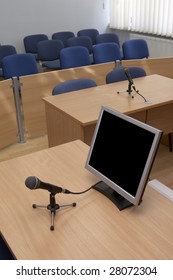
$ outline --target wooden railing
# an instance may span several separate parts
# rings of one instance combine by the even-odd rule
[[[22,109],[24,116],[26,134],[26,138],[32,138],[41,136],[47,133],[46,125],[44,104],[42,100],[43,97],[51,95],[54,86],[64,81],[72,79],[83,78],[83,77],[90,78],[96,81],[97,85],[105,84],[105,80],[107,73],[114,69],[116,65],[113,61],[109,63],[99,64],[95,64],[88,66],[68,69],[41,73],[38,74],[20,77],[22,105]],[[16,119],[15,105],[13,95],[13,90],[11,80],[4,81],[0,81],[0,95],[1,111],[0,128],[1,132],[0,141],[0,148],[7,146],[17,141],[18,127]],[[153,58],[138,60],[130,60],[122,61],[122,65],[127,67],[134,66],[139,66],[144,68],[148,75],[157,74],[171,78],[173,78],[173,56],[168,58]]]
[[[16,118],[16,109],[15,105],[13,92],[12,88],[12,84],[11,80],[0,81],[0,149],[7,146],[17,142],[18,140],[18,135],[17,137],[18,132],[18,128]]]

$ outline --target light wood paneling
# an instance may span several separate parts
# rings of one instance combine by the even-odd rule
[[[90,66],[73,68],[65,70],[53,71],[22,77],[21,76],[22,90],[22,96],[24,116],[27,133],[28,137],[37,137],[46,133],[47,129],[46,130],[45,112],[44,105],[42,99],[44,97],[52,95],[52,91],[55,85],[67,80],[81,78],[90,78],[96,81],[97,85],[104,84],[105,82],[105,74],[113,69],[115,65],[114,63],[108,63],[106,64],[92,65]]]
[[[69,93],[44,98],[46,108],[49,145],[53,146],[77,139],[87,139],[87,144],[90,144],[93,134],[93,130],[85,128],[89,126],[90,128],[96,124],[102,106],[107,106],[126,114],[148,123],[159,128],[164,131],[165,134],[173,132],[173,100],[172,96],[173,84],[173,79],[157,75],[150,75],[145,77],[134,79],[135,84],[137,89],[140,89],[140,93],[150,102],[145,102],[137,93],[133,99],[127,92],[121,94],[117,94],[117,91],[123,91],[127,85],[126,81],[93,87],[91,92],[90,89],[86,89]],[[163,90],[165,90],[165,94],[163,94]]]
[[[0,148],[3,148],[9,145],[17,142],[18,138],[17,133],[18,135],[18,130],[16,118],[16,112],[15,107],[13,94],[13,90],[11,86],[12,84],[11,80],[5,80],[0,82]]]
[[[74,68],[56,71],[51,71],[34,75],[25,76],[20,78],[22,86],[22,96],[24,116],[28,138],[38,137],[46,134],[47,132],[45,117],[45,110],[42,98],[44,97],[51,96],[53,87],[58,84],[66,80],[86,77],[91,78],[96,81],[99,86],[105,84],[105,80],[107,73],[114,69],[115,65],[114,61],[109,63],[107,63]],[[7,81],[0,81],[0,89],[1,99],[0,101],[4,110],[1,115],[0,129],[1,128],[0,148],[8,145],[16,141],[17,141],[17,127],[14,104],[12,96],[11,80]],[[173,78],[173,57],[167,58],[153,58],[137,60],[130,60],[122,61],[123,65],[128,67],[131,66],[140,66],[144,68],[148,75],[153,74],[159,74],[168,77]],[[8,99],[6,103],[4,97]],[[165,95],[165,92],[161,93]]]
[[[56,71],[52,71],[24,77],[21,78],[22,85],[22,95],[24,111],[26,126],[28,133],[28,137],[35,137],[46,134],[45,112],[42,98],[47,96],[51,96],[53,87],[58,84],[62,82],[67,80],[81,78],[85,77],[90,78],[96,81],[97,85],[101,85],[105,84],[105,80],[107,73],[115,68],[115,62],[111,62],[109,63],[99,64],[62,70]],[[168,77],[173,78],[173,58],[169,57],[170,58],[153,58],[137,60],[130,60],[122,61],[123,66],[129,67],[132,66],[139,66],[143,67],[147,71],[147,75],[156,74],[162,75]]]

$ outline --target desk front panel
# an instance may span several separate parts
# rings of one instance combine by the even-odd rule
[[[53,107],[46,104],[45,108],[46,114],[47,125],[48,139],[48,143],[49,147],[57,146],[58,145],[79,139],[90,146],[91,142],[95,128],[96,124],[86,125],[88,126],[82,126],[81,123],[77,122],[66,114],[64,114],[64,112],[57,110]]]
[[[172,94],[173,86],[173,80],[168,78],[156,75],[153,75],[135,79],[136,88],[140,88],[140,92],[149,102],[144,102],[144,99],[136,93],[133,99],[126,91],[120,94],[117,94],[117,90],[123,91],[123,89],[128,85],[126,81],[95,87],[91,89],[86,89],[79,91],[68,93],[62,95],[49,97],[44,99],[45,103],[48,134],[49,146],[53,146],[77,139],[80,139],[89,145],[93,135],[94,128],[98,119],[99,113],[102,106],[107,106],[147,123],[164,131],[165,134],[169,133],[173,131],[173,98]]]
[[[169,104],[168,104],[160,106],[156,108],[154,108],[147,110],[147,122],[148,124],[161,130],[166,134],[173,132],[173,103]]]
[[[45,104],[46,112],[47,125],[48,137],[48,141],[49,147],[51,147],[72,141],[79,139],[88,145],[90,145],[92,140],[96,124],[97,123],[84,126],[80,123],[71,118],[66,114],[63,112],[58,110],[52,106],[47,103]],[[140,121],[144,122],[148,119],[147,117],[149,114],[146,110],[135,113],[129,113],[128,115]],[[150,122],[156,123],[155,118],[151,117],[149,118]],[[156,119],[158,125],[159,119],[159,115],[158,117],[156,113],[157,118]]]

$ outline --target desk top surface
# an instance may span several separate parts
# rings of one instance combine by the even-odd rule
[[[10,247],[17,259],[120,259],[173,259],[173,244],[172,240],[173,224],[173,204],[167,199],[150,187],[147,187],[143,197],[143,201],[140,206],[134,207],[119,211],[112,202],[93,189],[81,195],[61,194],[56,195],[56,202],[62,204],[67,203],[76,202],[78,206],[71,208],[65,208],[57,210],[55,217],[55,230],[50,232],[50,211],[42,208],[33,209],[32,204],[48,205],[49,201],[49,192],[45,190],[31,190],[26,187],[24,183],[27,176],[36,176],[41,180],[47,182],[63,187],[75,192],[85,190],[99,180],[84,167],[89,147],[79,140],[72,142],[0,163],[1,184],[0,191],[1,202],[0,205],[0,230],[4,238]]]
[[[160,105],[171,103],[173,99],[173,79],[158,75],[150,75],[145,77],[134,79],[135,86],[139,93],[145,97],[145,99],[151,101],[147,104],[140,95],[134,93],[134,99],[126,91],[128,85],[127,81],[103,85],[91,88],[58,95],[56,96],[51,96],[43,98],[46,104],[52,106],[73,118],[81,123],[81,124],[86,125],[94,123],[97,121],[101,107],[102,106],[107,106],[126,114],[139,112],[145,108],[149,109],[152,108],[157,107]],[[117,95],[117,91],[124,92]]]

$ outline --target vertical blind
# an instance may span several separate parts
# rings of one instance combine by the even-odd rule
[[[173,0],[110,0],[110,27],[112,28],[132,31],[137,32],[147,33],[162,36],[173,37]]]

